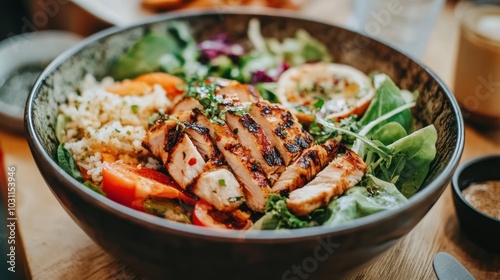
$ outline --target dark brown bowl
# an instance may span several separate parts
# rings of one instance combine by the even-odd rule
[[[114,256],[151,278],[174,279],[307,279],[327,279],[342,278],[364,267],[392,246],[421,220],[437,200],[449,182],[462,153],[464,142],[464,128],[459,108],[451,92],[439,78],[426,67],[394,49],[375,40],[346,29],[306,19],[297,19],[295,14],[281,13],[256,14],[211,11],[175,13],[145,23],[125,28],[115,28],[96,34],[59,57],[44,71],[31,93],[25,112],[25,124],[31,150],[37,164],[47,183],[64,208],[81,228],[97,243]],[[329,47],[335,62],[349,64],[367,73],[375,70],[387,73],[400,87],[421,92],[414,111],[417,128],[433,123],[438,131],[437,154],[421,190],[401,208],[378,213],[333,227],[326,226],[294,230],[266,231],[257,232],[219,231],[177,223],[144,214],[122,206],[91,191],[66,174],[56,163],[55,152],[57,142],[54,132],[57,106],[66,100],[66,96],[81,80],[86,73],[92,73],[99,79],[105,76],[111,64],[132,44],[152,28],[160,29],[166,21],[179,20],[189,23],[198,41],[223,31],[234,37],[245,41],[248,22],[251,18],[259,18],[265,36],[291,37],[298,28],[304,28]]]
[[[452,181],[453,198],[458,218],[461,228],[464,232],[473,242],[487,250],[500,253],[500,243],[498,239],[500,235],[500,220],[491,217],[479,211],[468,202],[467,202],[461,192],[474,182],[483,182],[493,180],[500,180],[500,174],[497,169],[500,165],[500,155],[489,156],[473,159],[461,165],[457,170],[453,176]]]

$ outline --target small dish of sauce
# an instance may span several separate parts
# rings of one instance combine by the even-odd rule
[[[483,182],[476,182],[472,183],[461,192],[465,200],[477,210],[482,213],[498,220],[500,220],[500,181],[487,181]]]

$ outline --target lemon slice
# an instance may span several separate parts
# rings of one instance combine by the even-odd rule
[[[374,95],[374,88],[368,76],[357,69],[347,65],[321,62],[301,65],[286,70],[279,78],[276,94],[280,102],[291,110],[303,123],[309,123],[314,120],[316,115],[323,118],[338,120],[350,116],[351,114],[362,115],[365,111]]]

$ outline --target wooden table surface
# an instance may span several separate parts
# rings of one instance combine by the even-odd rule
[[[98,247],[70,218],[56,200],[45,183],[34,162],[25,139],[0,131],[0,141],[5,154],[6,166],[16,166],[17,189],[18,221],[32,274],[35,279],[141,279],[141,277]],[[369,267],[351,279],[435,279],[432,267],[432,258],[438,252],[443,251],[454,255],[478,279],[500,279],[500,255],[493,255],[475,246],[460,231],[452,201],[451,188],[449,187],[427,215],[406,237]],[[452,7],[448,5],[442,12],[435,26],[423,59],[449,86],[453,87],[454,66],[455,62],[458,30]],[[500,154],[500,133],[496,131],[480,131],[467,124],[466,129],[466,142],[462,161],[483,155]],[[305,8],[304,12],[334,23],[345,23],[348,19],[350,7],[345,0],[332,3],[333,1],[312,0]]]

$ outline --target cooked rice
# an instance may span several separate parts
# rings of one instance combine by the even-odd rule
[[[73,154],[76,162],[81,168],[85,169],[94,182],[98,183],[102,181],[102,167],[103,157],[107,157],[127,163],[136,164],[150,168],[157,169],[161,166],[160,162],[154,158],[141,146],[141,142],[145,135],[148,127],[148,119],[156,112],[161,111],[171,104],[163,88],[159,85],[155,85],[152,93],[141,96],[121,96],[107,92],[104,88],[114,83],[113,78],[104,78],[100,83],[91,75],[86,75],[80,87],[80,94],[73,92],[68,95],[68,102],[60,106],[60,112],[72,119],[65,125],[64,147]]]

